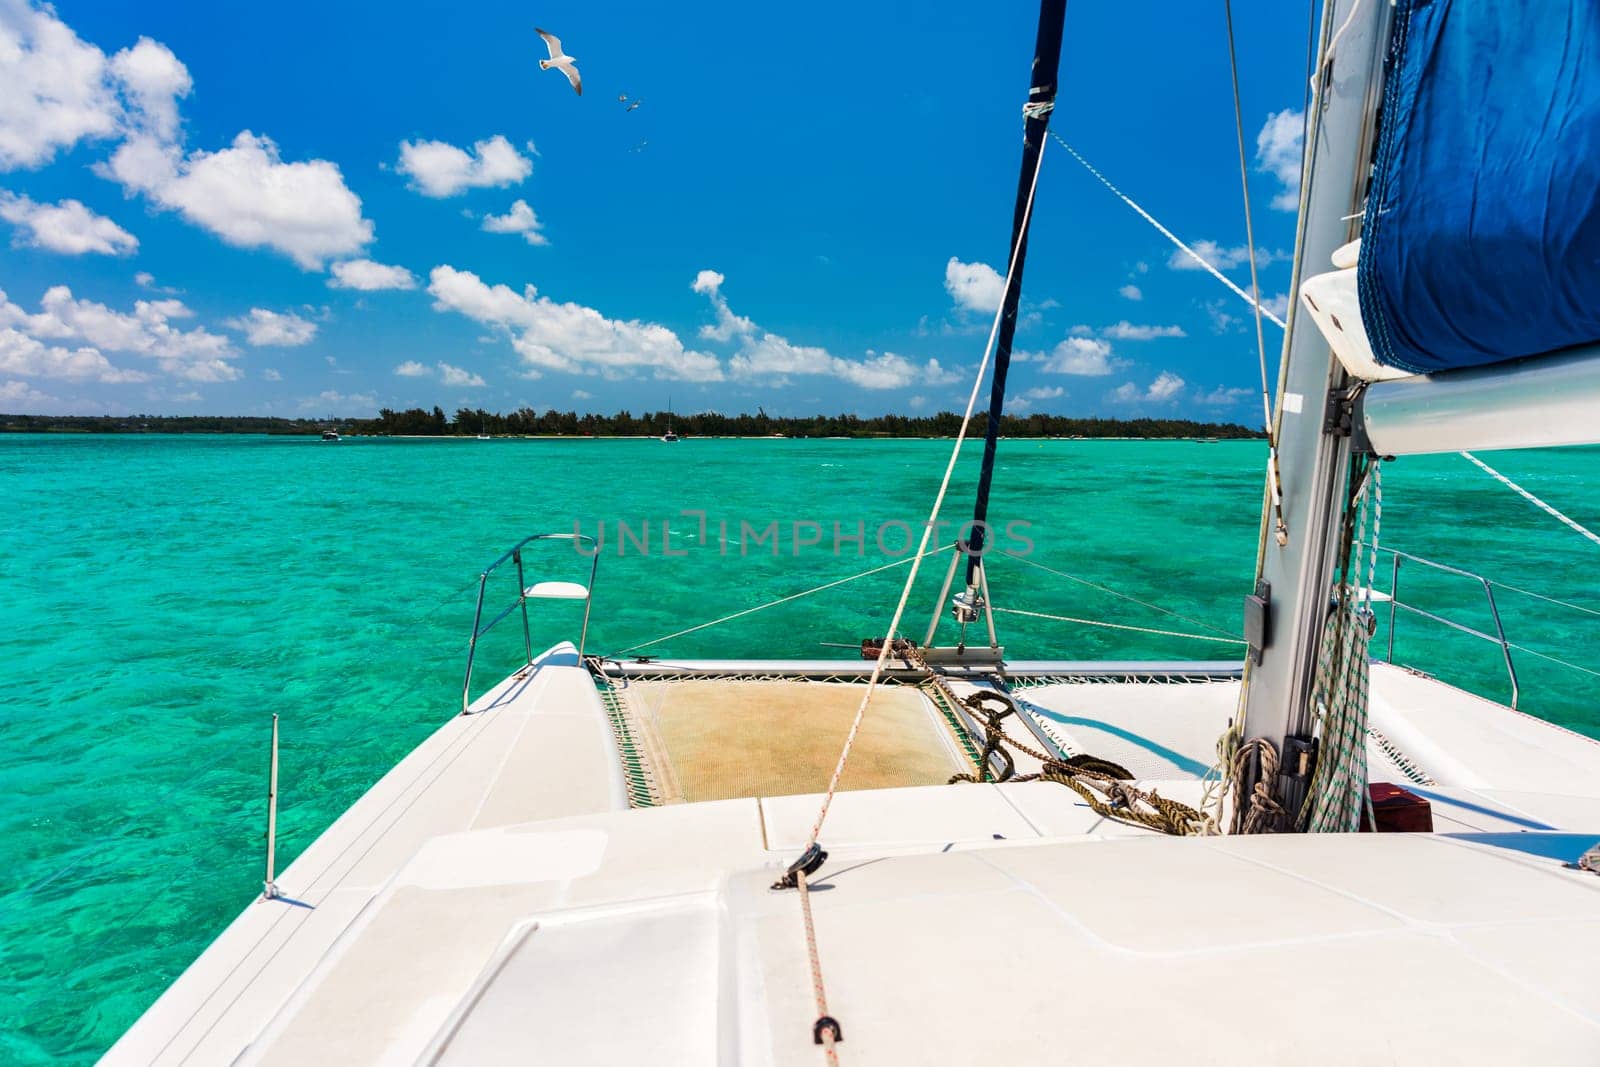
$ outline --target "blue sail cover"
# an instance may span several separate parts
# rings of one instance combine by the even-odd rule
[[[1500,362],[1600,340],[1600,0],[1398,0],[1371,193],[1364,218],[1357,277],[1363,322],[1378,362],[1419,373]]]

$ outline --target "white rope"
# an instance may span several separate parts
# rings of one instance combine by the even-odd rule
[[[1262,306],[1240,287],[1113,184],[1070,145],[1053,130],[1049,134],[1100,182],[1178,248],[1189,256],[1204,269],[1242,299],[1257,309],[1261,315],[1281,328],[1286,328],[1285,322]]]
[[[1596,534],[1550,505],[1482,461],[1470,452],[1462,451],[1460,455],[1521,496],[1545,512],[1597,545],[1600,545],[1600,536]]]
[[[618,659],[630,652],[657,645],[773,607],[809,596],[894,568],[911,564],[922,556],[908,557],[749,608],[654,639],[640,643],[610,654],[609,658]],[[955,548],[953,544],[936,548],[923,555],[933,555]]]
[[[897,605],[822,801],[803,853],[809,852],[815,847],[866,712],[892,650],[911,593],[956,467],[988,368],[1004,313],[1003,301],[996,311],[982,359],[976,373],[965,412],[916,554],[900,595]],[[803,871],[796,871],[796,887],[800,896],[815,998],[821,1015],[825,1015],[826,1000],[806,877]],[[1037,156],[1017,237],[1027,232],[1044,155],[1042,147]],[[1011,247],[1003,292],[1008,292],[1014,282],[1019,249],[1015,244]],[[838,1064],[837,1050],[831,1034],[823,1030],[823,1054],[829,1064]]]
[[[1003,303],[996,311],[982,359],[976,373],[964,416],[924,530],[919,549],[905,583],[861,702],[856,713],[806,845],[806,850],[816,844],[863,718],[893,647],[909,597],[943,505],[989,365],[1004,312]],[[1038,154],[1018,235],[1025,233],[1028,227],[1044,155],[1042,149]],[[1012,247],[1003,292],[1009,291],[1016,270],[1017,248]]]
[[[1220,642],[1243,645],[1248,643],[1243,639],[1150,628],[1090,619],[991,606],[991,612],[1010,614],[1048,620],[1065,622],[1111,629],[1216,642]]]
[[[1346,18],[1334,34],[1323,54],[1323,60],[1309,80],[1314,89],[1323,69],[1327,68],[1334,58],[1337,44],[1342,36],[1351,25],[1362,6],[1363,0],[1355,0]]]

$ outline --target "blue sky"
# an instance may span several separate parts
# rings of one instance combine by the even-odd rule
[[[959,410],[982,352],[1008,240],[1036,10],[1020,4],[693,5],[479,4],[469,13],[429,5],[39,4],[0,2],[0,412],[365,415],[383,406],[625,408],[805,413]],[[1246,304],[1184,258],[1055,144],[1040,177],[1010,410],[1258,420],[1255,342]],[[1055,128],[1121,188],[1246,287],[1249,283],[1221,5],[1075,1],[1069,8]],[[1239,0],[1235,13],[1263,295],[1282,304],[1295,220],[1283,191],[1296,180],[1307,11],[1292,4]],[[585,78],[582,98],[543,59],[536,23],[560,35]],[[1268,324],[1269,366],[1282,335]]]

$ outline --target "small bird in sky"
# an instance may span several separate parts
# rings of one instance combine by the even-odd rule
[[[630,102],[626,93],[620,93],[617,101],[626,105],[624,109],[625,112],[630,112],[638,108],[643,103],[642,99],[635,99]]]
[[[637,153],[642,151],[648,144],[648,140],[642,140],[629,151],[631,152]]]
[[[574,58],[564,53],[561,42],[556,36],[542,29],[535,27],[536,31],[546,44],[550,58],[539,62],[540,70],[558,69],[565,75],[577,94],[581,97],[582,89],[581,78]]]

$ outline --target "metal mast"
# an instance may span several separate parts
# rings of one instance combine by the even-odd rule
[[[1350,455],[1350,438],[1330,412],[1346,390],[1346,377],[1310,316],[1298,313],[1298,290],[1302,277],[1330,269],[1330,254],[1357,235],[1367,188],[1383,80],[1391,5],[1357,0],[1325,0],[1318,68],[1305,152],[1289,323],[1278,380],[1276,426],[1285,536],[1276,533],[1269,488],[1261,530],[1256,589],[1246,613],[1246,635],[1251,642],[1244,706],[1244,737],[1264,738],[1280,749],[1289,735],[1308,736],[1314,727],[1311,693],[1320,637],[1329,612],[1342,492]],[[1282,780],[1279,789],[1292,798],[1296,783]],[[1295,771],[1286,757],[1285,775]]]
[[[1042,0],[1040,11],[1028,103],[1024,106],[1025,123],[1023,152],[1014,212],[1007,277],[996,344],[989,413],[982,461],[973,514],[973,529],[968,541],[967,586],[971,594],[978,584],[991,484],[1027,249],[1029,222],[1028,205],[1056,94],[1066,0]]]

